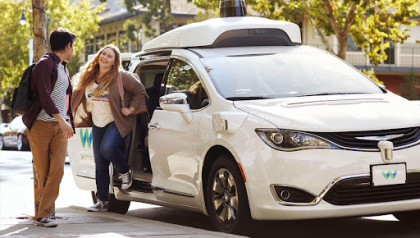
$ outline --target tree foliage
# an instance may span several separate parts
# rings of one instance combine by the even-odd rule
[[[204,10],[205,11],[199,11],[196,17],[195,18],[196,21],[200,21],[205,20],[210,18],[214,18],[218,16],[219,12],[219,1],[198,0],[197,0],[188,0],[189,2],[194,1],[194,4],[198,7]]]
[[[141,49],[140,45],[143,44],[141,35],[142,31],[142,25],[137,22],[138,21],[132,20],[128,20],[124,22],[123,27],[126,36],[130,41],[135,43],[135,51],[140,51]]]
[[[133,12],[137,10],[136,7],[139,4],[148,10],[141,15],[142,21],[144,25],[144,30],[145,36],[150,38],[158,35],[154,27],[152,27],[152,23],[155,19],[159,24],[161,29],[167,28],[172,22],[173,18],[171,14],[171,5],[170,0],[123,0],[129,12]],[[102,2],[106,2],[106,0],[101,0]]]
[[[28,23],[24,25],[19,25],[19,19],[23,9],[32,9],[31,1],[27,0],[22,1],[10,0],[0,0],[0,44],[2,47],[0,49],[0,105],[4,102],[9,105],[11,98],[11,93],[13,88],[17,87],[24,69],[28,66],[29,54],[28,42],[33,36],[32,12],[25,11],[25,15]],[[47,0],[46,9],[46,15],[50,18],[49,27],[49,32],[59,27],[64,27],[77,34],[78,38],[74,47],[75,52],[75,56],[69,63],[69,69],[71,76],[75,73],[80,65],[78,54],[82,52],[84,46],[83,44],[84,40],[93,37],[93,32],[97,31],[100,18],[97,14],[103,11],[103,5],[96,7],[92,4],[92,0],[80,0],[76,3],[70,4],[70,0]]]
[[[384,39],[390,40],[396,43],[401,43],[409,37],[409,33],[408,29],[402,26],[414,26],[417,22],[412,18],[418,15],[418,0],[307,0],[291,1],[285,0],[247,0],[246,3],[263,16],[271,19],[280,20],[286,20],[294,22],[301,22],[303,18],[308,18],[310,22],[318,32],[327,49],[333,52],[333,48],[328,42],[327,37],[334,35],[338,41],[338,50],[335,54],[345,60],[347,41],[347,37],[351,34],[357,46],[363,49],[372,64],[376,65],[387,59],[385,51],[391,44]],[[215,9],[218,0],[194,0],[195,5],[205,8],[207,7]]]

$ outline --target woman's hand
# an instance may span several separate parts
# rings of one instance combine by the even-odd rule
[[[133,111],[132,107],[128,108],[123,107],[125,108],[121,108],[121,112],[124,116],[128,116],[134,114],[134,109]]]

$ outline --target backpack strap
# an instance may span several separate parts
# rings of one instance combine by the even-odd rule
[[[55,63],[56,65],[55,61],[50,55],[46,54],[47,57],[53,61],[53,67],[51,77],[51,85],[53,81],[53,76],[55,68]]]

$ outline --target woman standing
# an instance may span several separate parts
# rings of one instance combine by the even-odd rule
[[[87,62],[85,66],[81,68],[80,78],[73,96],[72,108],[74,113],[75,127],[85,127],[92,126],[93,145],[98,202],[87,211],[103,211],[108,209],[108,194],[110,181],[109,170],[109,163],[112,162],[118,168],[122,182],[121,189],[128,189],[132,183],[132,174],[130,170],[124,153],[122,149],[126,136],[130,133],[134,126],[135,120],[134,110],[139,107],[145,95],[145,89],[139,80],[132,74],[122,70],[121,66],[120,53],[117,47],[113,45],[107,45],[98,52],[91,61]],[[123,84],[124,94],[123,106],[122,101],[119,93],[117,79],[118,75],[121,75]]]

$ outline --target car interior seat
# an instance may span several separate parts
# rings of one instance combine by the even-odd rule
[[[157,73],[155,76],[153,87],[151,88],[146,89],[146,91],[149,96],[149,98],[147,104],[147,109],[149,113],[149,116],[152,117],[153,113],[153,112],[159,104],[159,98],[161,95],[161,86],[164,75],[164,73]]]

